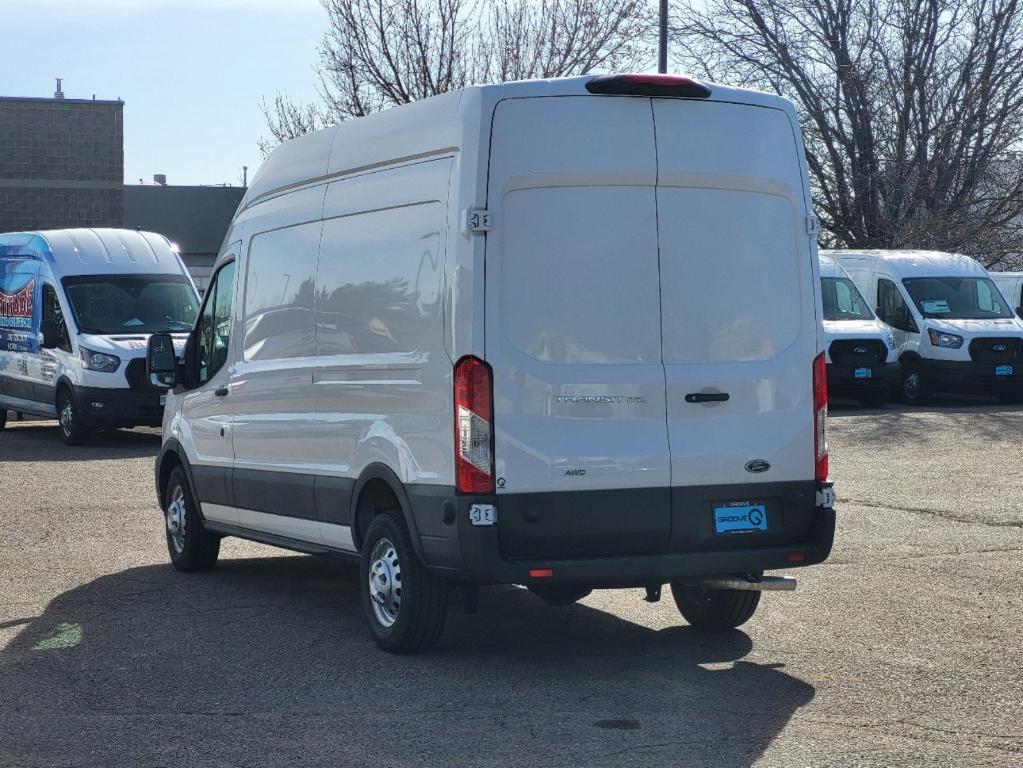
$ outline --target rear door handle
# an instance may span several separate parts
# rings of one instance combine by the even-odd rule
[[[223,397],[228,395],[229,391],[228,387],[221,387],[214,390],[214,394],[219,397]]]
[[[717,393],[710,393],[701,392],[697,393],[690,393],[685,395],[685,402],[690,403],[717,402],[721,402],[729,400],[729,394],[721,392]]]

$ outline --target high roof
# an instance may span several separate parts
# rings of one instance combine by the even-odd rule
[[[369,169],[404,158],[409,160],[461,149],[466,143],[485,141],[489,131],[489,117],[498,101],[508,98],[564,96],[591,96],[585,86],[594,76],[533,80],[471,87],[436,96],[335,125],[284,143],[276,148],[257,171],[239,208],[239,212],[259,199],[301,184]],[[772,94],[708,83],[712,93],[707,100],[739,103],[783,109],[796,118],[790,103]]]
[[[822,252],[827,256],[840,258],[847,257],[859,257],[873,259],[880,259],[890,264],[900,273],[904,274],[925,272],[933,274],[942,273],[952,277],[957,274],[983,276],[986,272],[983,267],[971,257],[961,254],[924,250],[892,250],[876,249],[850,250],[842,249]]]
[[[65,229],[43,231],[0,234],[0,255],[19,255],[35,257],[50,262],[60,277],[87,274],[187,274],[176,251],[163,235],[149,232],[115,229]]]

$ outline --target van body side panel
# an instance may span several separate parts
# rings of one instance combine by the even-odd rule
[[[625,545],[632,553],[664,551],[670,523],[668,452],[661,357],[655,199],[656,157],[649,99],[566,98],[505,100],[496,107],[492,139],[488,204],[495,226],[487,235],[486,294],[486,357],[494,372],[497,495],[510,499],[500,520],[503,552],[516,557],[570,550],[577,556],[603,556]],[[559,504],[559,497],[602,489],[660,489],[639,495],[644,501],[602,509]]]

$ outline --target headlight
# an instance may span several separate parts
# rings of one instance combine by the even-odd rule
[[[956,349],[960,348],[963,343],[963,337],[950,333],[940,332],[932,328],[928,328],[928,332],[931,344],[936,347]]]
[[[80,354],[83,364],[86,369],[102,372],[115,372],[120,365],[120,359],[116,356],[91,350],[80,346]]]

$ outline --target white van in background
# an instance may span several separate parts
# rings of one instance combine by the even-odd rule
[[[853,279],[867,300],[875,306],[878,317],[891,328],[902,368],[901,396],[907,403],[923,402],[935,393],[959,391],[995,394],[1005,402],[1023,402],[1023,325],[982,266],[972,258],[963,255],[926,251],[825,251]]]
[[[193,324],[199,304],[193,283],[176,251],[163,235],[129,230],[103,229],[71,229],[35,232],[0,234],[0,430],[5,426],[8,410],[58,419],[63,439],[69,446],[85,443],[94,428],[162,424],[162,390],[150,384],[145,369],[145,352],[150,333],[170,332],[180,348]]]
[[[853,282],[837,263],[821,253],[819,259],[822,290],[823,322],[827,367],[829,396],[839,395],[855,399],[866,405],[877,407],[884,405],[890,390],[899,382],[899,364],[892,332],[878,319]]]
[[[990,276],[1016,313],[1018,317],[1023,318],[1023,272],[988,272]]]
[[[375,641],[385,650],[409,652],[428,647],[442,632],[450,586],[460,585],[470,611],[480,584],[523,584],[551,604],[571,603],[598,587],[645,587],[652,602],[668,582],[681,613],[697,627],[732,627],[750,618],[763,590],[795,586],[763,572],[820,563],[831,550],[835,522],[825,434],[827,401],[815,235],[800,129],[792,105],[775,96],[668,76],[621,75],[472,87],[345,123],[281,145],[260,168],[234,218],[180,367],[167,335],[150,339],[150,374],[173,390],[168,396],[157,479],[170,558],[181,571],[213,568],[222,536],[238,536],[305,552],[359,556],[364,613]]]

